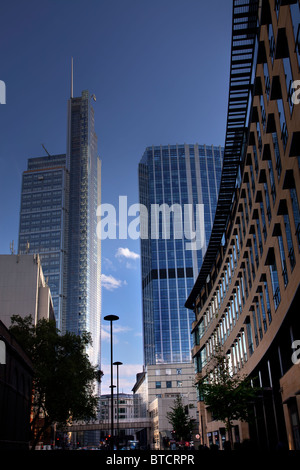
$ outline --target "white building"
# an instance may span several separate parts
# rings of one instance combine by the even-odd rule
[[[113,397],[114,411],[114,420],[116,424],[118,420],[128,420],[134,418],[133,395],[131,394],[119,393],[118,398],[115,393]],[[111,416],[111,394],[100,395],[100,421],[106,421],[110,422]]]
[[[133,390],[134,394],[135,416],[138,417],[150,416],[152,421],[150,437],[150,441],[152,449],[164,449],[164,443],[172,438],[172,427],[167,418],[167,414],[174,405],[175,400],[177,396],[181,396],[183,404],[188,414],[195,422],[195,431],[197,433],[198,421],[196,389],[194,386],[194,367],[192,363],[167,363],[147,366],[141,374],[137,374],[137,380]]]
[[[18,255],[10,254],[12,255],[0,255],[0,318],[7,328],[11,325],[11,315],[19,315],[23,317],[31,315],[35,324],[42,318],[55,320],[53,307],[50,289],[44,277],[42,268],[39,256],[30,254]]]

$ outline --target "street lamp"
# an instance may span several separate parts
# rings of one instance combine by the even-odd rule
[[[105,320],[110,322],[110,333],[111,353],[111,449],[114,450],[113,431],[114,433],[113,414],[113,332],[112,325],[113,321],[115,321],[119,319],[119,317],[115,315],[108,315],[104,317],[104,321]]]
[[[122,362],[117,361],[112,364],[117,366],[117,434],[118,440],[117,444],[119,445],[119,366],[123,364]]]

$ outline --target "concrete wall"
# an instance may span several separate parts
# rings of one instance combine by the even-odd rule
[[[23,317],[30,315],[33,317],[35,323],[42,318],[52,318],[53,310],[50,289],[46,284],[38,255],[0,255],[0,318],[8,328],[11,323],[11,315],[19,315]]]

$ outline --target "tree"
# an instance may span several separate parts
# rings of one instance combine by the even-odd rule
[[[167,418],[169,422],[172,426],[178,439],[181,440],[189,440],[191,432],[193,428],[193,424],[194,422],[185,411],[185,407],[183,405],[181,396],[177,396],[174,402],[174,406],[172,407],[170,412],[167,412]]]
[[[55,322],[42,319],[34,326],[31,316],[23,318],[17,315],[12,317],[10,330],[17,340],[27,353],[33,362],[34,371],[32,401],[31,440],[33,450],[47,429],[55,423],[64,426],[72,420],[88,420],[96,417],[98,399],[94,394],[95,380],[100,381],[102,373],[90,364],[86,351],[87,346],[92,342],[89,334],[85,333],[80,336],[68,332],[62,336],[56,327]],[[40,416],[44,417],[40,426]]]
[[[221,350],[217,348],[213,360],[213,366],[202,379],[198,382],[198,389],[203,398],[205,404],[209,409],[212,414],[214,419],[222,421],[225,425],[229,438],[231,449],[233,448],[232,428],[234,420],[249,421],[251,414],[251,405],[257,395],[258,389],[252,386],[249,378],[232,373],[227,357],[223,354]]]

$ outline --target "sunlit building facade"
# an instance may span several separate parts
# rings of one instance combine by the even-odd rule
[[[254,418],[248,423],[234,422],[233,440],[238,443],[247,438],[260,449],[273,449],[279,448],[300,449],[299,417],[300,413],[300,367],[296,352],[297,341],[300,337],[299,307],[300,253],[300,217],[299,212],[300,190],[299,172],[300,140],[300,107],[296,92],[300,61],[299,32],[299,3],[295,1],[253,0],[234,0],[228,115],[222,175],[216,215],[205,257],[196,281],[186,301],[186,307],[194,310],[195,318],[192,329],[194,340],[193,354],[196,385],[210,370],[216,349],[221,348],[231,368],[231,373],[248,376],[261,391],[251,408]],[[217,444],[222,448],[227,437],[224,423],[215,420],[199,394],[198,403],[201,443]]]
[[[68,239],[67,300],[66,315],[63,322],[63,331],[67,330],[81,335],[84,331],[91,332],[93,343],[89,350],[90,361],[94,364],[100,364],[100,333],[101,311],[101,243],[97,236],[97,208],[100,202],[101,163],[97,151],[97,137],[95,131],[93,102],[94,96],[87,91],[83,91],[80,97],[71,97],[68,104],[67,166],[69,170],[69,206],[68,218],[69,222]]]
[[[71,97],[68,102],[67,129],[67,152],[63,155],[47,156],[29,159],[27,170],[23,173],[22,184],[18,253],[39,253],[45,277],[51,290],[57,326],[64,333],[68,331],[81,335],[84,331],[91,333],[92,343],[88,351],[92,364],[100,365],[101,282],[101,242],[97,235],[97,208],[100,203],[101,163],[97,153],[97,138],[94,126],[94,110],[92,105],[94,98],[88,91],[83,91],[80,97]]]

